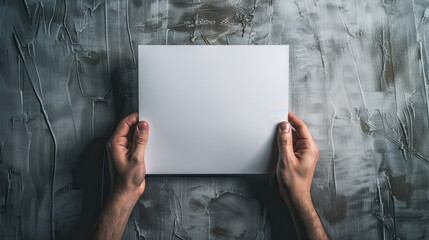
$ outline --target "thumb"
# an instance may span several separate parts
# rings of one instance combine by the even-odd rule
[[[277,135],[277,138],[279,150],[279,154],[285,156],[294,156],[293,145],[293,140],[291,126],[289,122],[284,121],[279,124]]]
[[[132,156],[134,158],[138,161],[143,161],[144,159],[144,154],[148,140],[149,134],[149,125],[146,121],[141,121],[137,123],[134,133],[133,141]]]

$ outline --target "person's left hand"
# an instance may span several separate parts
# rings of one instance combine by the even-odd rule
[[[145,177],[146,171],[144,157],[146,146],[148,141],[149,129],[149,124],[144,121],[138,122],[138,113],[134,113],[121,120],[107,144],[107,148],[111,181],[111,193],[122,195],[124,194],[132,197],[136,202],[143,193],[145,189]]]
[[[131,213],[140,196],[142,195],[145,189],[145,176],[146,172],[144,158],[145,151],[148,140],[149,128],[149,124],[144,121],[138,122],[138,114],[134,113],[121,120],[107,144],[107,148],[109,167],[111,179],[111,189],[107,200],[94,227],[92,235],[92,239],[96,240],[101,239],[121,239],[128,220]]]

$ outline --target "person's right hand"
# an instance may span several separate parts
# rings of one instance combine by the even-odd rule
[[[319,152],[317,146],[312,137],[305,123],[293,114],[289,113],[289,122],[283,122],[279,124],[277,135],[279,150],[279,157],[276,169],[276,173],[279,184],[280,194],[291,212],[295,227],[296,227],[298,238],[301,239],[305,236],[309,239],[315,239],[322,240],[329,239],[317,213],[314,208],[312,201],[310,189],[317,161],[319,156]]]
[[[279,153],[279,157],[276,169],[277,180],[279,181],[280,193],[283,199],[287,204],[289,208],[294,208],[295,210],[299,210],[303,204],[312,206],[310,190],[315,169],[319,154],[318,148],[311,135],[305,123],[293,114],[289,113],[289,122],[282,122],[279,124],[277,137],[278,139]]]

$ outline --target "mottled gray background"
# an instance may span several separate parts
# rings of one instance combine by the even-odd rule
[[[289,44],[291,48],[290,63],[290,109],[307,122],[321,151],[312,189],[314,203],[328,233],[335,239],[429,239],[429,97],[429,0],[219,0],[215,1],[143,0],[118,1],[86,0],[0,0],[0,239],[59,239],[87,237],[109,189],[104,145],[116,122],[124,116],[137,110],[137,45],[143,44]],[[267,239],[294,238],[290,215],[279,199],[274,179],[269,176],[172,176],[168,177],[148,177],[147,190],[136,206],[126,228],[124,239]]]

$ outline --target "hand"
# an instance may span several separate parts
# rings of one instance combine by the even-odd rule
[[[310,194],[311,185],[315,169],[319,154],[318,148],[311,135],[305,123],[293,114],[289,112],[289,122],[283,122],[279,124],[278,133],[277,135],[279,148],[279,157],[276,170],[277,179],[279,181],[281,197],[289,204],[298,204],[311,202],[311,192]]]
[[[276,173],[279,184],[279,188],[280,194],[290,210],[299,239],[301,239],[306,235],[308,239],[329,239],[326,233],[317,213],[314,208],[311,197],[311,185],[316,165],[318,160],[319,154],[318,148],[311,135],[305,123],[293,114],[289,113],[289,122],[283,122],[279,124],[277,136],[279,151],[279,157],[276,169]]]
[[[148,141],[149,127],[148,123],[144,121],[138,122],[138,113],[134,113],[121,120],[114,132],[107,145],[108,158],[109,162],[109,167],[111,178],[111,194],[127,195],[137,202],[138,199],[143,193],[145,189],[145,176],[146,172],[144,158],[145,149]]]
[[[92,235],[92,239],[96,240],[101,239],[112,239],[117,240],[121,239],[129,217],[138,199],[143,193],[145,189],[145,171],[144,155],[146,146],[148,139],[149,127],[148,123],[143,121],[138,122],[138,113],[133,113],[120,121],[108,143],[107,148],[111,181],[111,190],[108,198],[96,222]]]

